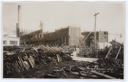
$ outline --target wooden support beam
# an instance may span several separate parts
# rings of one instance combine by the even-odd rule
[[[107,52],[109,53],[107,53],[105,58],[108,58],[108,54],[109,56],[111,49],[112,51],[112,47],[110,47],[109,51]]]
[[[109,79],[116,79],[116,78],[102,73],[96,72],[98,71],[91,71],[92,73],[106,78]]]
[[[117,59],[121,50],[121,45],[120,47],[115,58],[116,59]]]
[[[59,54],[56,54],[57,58],[57,61],[60,62],[61,60]]]

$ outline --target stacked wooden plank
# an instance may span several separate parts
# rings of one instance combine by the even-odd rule
[[[34,55],[36,55],[29,52],[24,51],[26,52],[21,52],[10,55],[9,56],[6,52],[6,56],[4,53],[4,70],[7,70],[5,71],[4,72],[5,76],[6,74],[9,75],[7,74],[19,73],[29,70],[30,68],[34,68],[35,64],[35,62]]]
[[[4,70],[7,70],[5,71],[4,71],[4,75],[6,75],[20,73],[27,71],[30,69],[34,68],[37,64],[47,64],[52,63],[57,64],[57,63],[62,61],[64,59],[61,57],[70,57],[68,56],[63,56],[66,55],[62,53],[63,49],[58,47],[40,46],[40,47],[25,48],[20,50],[21,51],[15,52],[15,50],[13,51],[10,51],[14,53],[9,54],[11,53],[7,51],[6,52],[5,54],[4,52]]]

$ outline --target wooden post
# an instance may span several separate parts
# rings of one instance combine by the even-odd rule
[[[111,49],[112,51],[112,48],[111,46],[105,58],[108,58],[108,54],[109,56]]]
[[[120,47],[115,58],[116,60],[118,57],[121,49],[121,45]]]
[[[60,58],[59,54],[56,54],[57,57],[57,61],[60,62],[61,61]]]

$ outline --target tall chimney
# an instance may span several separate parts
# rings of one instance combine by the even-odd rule
[[[20,19],[20,5],[18,5],[18,14],[16,26],[16,33],[17,37],[20,37],[20,23],[19,25]]]
[[[43,24],[40,20],[40,27],[42,38],[43,36]]]

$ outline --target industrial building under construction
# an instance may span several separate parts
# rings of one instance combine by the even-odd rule
[[[81,35],[80,28],[78,27],[67,26],[67,27],[57,30],[54,32],[44,33],[42,32],[44,31],[40,30],[34,32],[28,33],[30,34],[21,35],[20,40],[21,38],[21,45],[25,45],[34,46],[41,45],[56,46],[79,46],[80,42]]]

